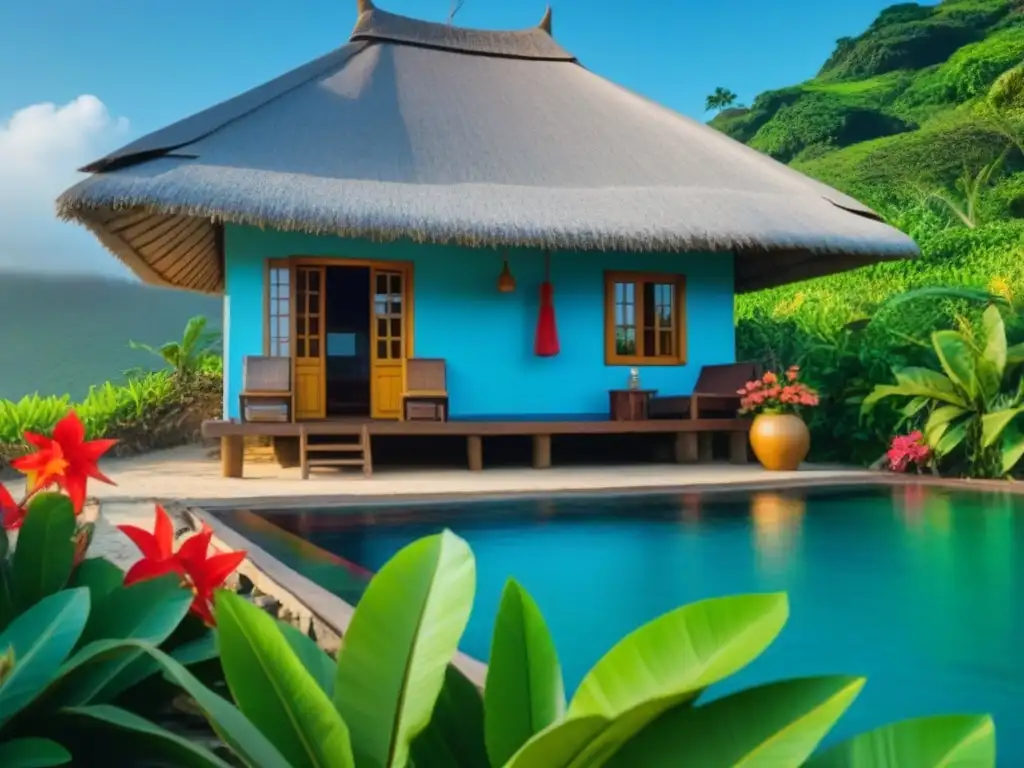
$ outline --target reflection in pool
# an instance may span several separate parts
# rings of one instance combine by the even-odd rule
[[[505,579],[515,577],[531,592],[546,616],[560,653],[569,691],[617,638],[677,605],[708,597],[744,592],[784,590],[790,594],[791,618],[780,639],[759,660],[714,692],[720,693],[781,677],[835,673],[866,674],[869,683],[832,737],[848,735],[894,719],[939,712],[991,712],[996,718],[1001,764],[1024,765],[1024,732],[1018,713],[1024,698],[1024,661],[1019,646],[1024,633],[1022,556],[1024,552],[1024,495],[941,491],[912,485],[787,492],[781,491],[699,495],[692,493],[395,504],[295,512],[224,513],[224,518],[277,558],[354,603],[367,576],[409,541],[448,527],[466,539],[478,558],[477,600],[461,650],[486,661],[494,615]]]

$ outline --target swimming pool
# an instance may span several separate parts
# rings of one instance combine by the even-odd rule
[[[780,638],[758,661],[713,691],[716,695],[781,677],[837,673],[866,674],[869,683],[828,741],[898,719],[940,712],[990,712],[995,716],[1001,764],[1024,765],[1024,729],[1017,714],[1024,699],[1024,601],[1024,495],[943,490],[913,485],[718,494],[674,493],[415,503],[298,512],[260,511],[257,515],[356,565],[342,570],[335,559],[298,554],[272,526],[246,526],[231,512],[220,515],[267,551],[349,601],[356,601],[366,575],[358,566],[373,572],[411,540],[449,528],[467,540],[477,557],[477,599],[461,649],[485,661],[501,589],[510,575],[520,581],[540,604],[557,645],[569,692],[606,650],[630,630],[683,603],[726,594],[783,590],[789,593],[792,617]]]

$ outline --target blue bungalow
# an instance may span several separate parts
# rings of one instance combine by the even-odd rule
[[[550,9],[536,28],[508,32],[471,30],[396,16],[361,0],[349,43],[283,76],[140,139],[82,169],[91,175],[59,198],[59,215],[83,223],[144,282],[224,296],[224,430],[244,416],[240,404],[247,359],[285,358],[291,375],[289,423],[315,423],[341,416],[401,423],[411,366],[421,359],[443,360],[449,422],[609,421],[609,394],[638,374],[642,389],[686,396],[705,366],[734,362],[734,294],[918,254],[914,243],[860,203],[704,126],[592,73],[553,39]],[[544,282],[552,289],[558,341],[539,340]]]

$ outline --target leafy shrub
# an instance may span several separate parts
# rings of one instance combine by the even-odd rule
[[[412,543],[396,554],[373,578],[355,610],[336,663],[303,634],[281,624],[238,596],[221,591],[215,602],[222,665],[234,705],[214,695],[162,653],[150,651],[151,657],[190,695],[240,763],[256,768],[300,766],[459,768],[565,768],[571,765],[643,766],[770,764],[785,768],[863,764],[863,755],[885,754],[895,765],[937,766],[962,762],[983,768],[995,765],[995,727],[987,715],[934,716],[885,726],[815,754],[816,747],[857,696],[865,679],[841,675],[798,678],[765,684],[703,703],[698,700],[707,689],[747,665],[769,647],[788,621],[788,603],[784,594],[760,594],[710,599],[671,611],[624,638],[591,669],[570,701],[566,702],[557,652],[538,607],[522,587],[510,580],[499,606],[483,695],[451,662],[471,611],[475,587],[475,563],[467,543],[447,531]],[[135,723],[114,722],[125,734],[140,737],[153,755],[166,754],[165,740]],[[199,745],[191,745],[189,766],[223,766],[223,762]]]
[[[86,397],[79,403],[72,403],[68,396],[32,394],[17,401],[0,400],[0,461],[22,454],[28,449],[22,438],[23,432],[48,433],[60,419],[73,410],[81,419],[90,438],[111,437],[119,440],[117,451],[122,454],[173,446],[192,440],[204,419],[216,416],[221,407],[222,389],[222,358],[216,352],[216,336],[205,333],[205,321],[201,318],[192,318],[181,341],[163,345],[157,352],[168,359],[168,368],[157,372],[129,371],[123,384],[106,383],[91,387]]]
[[[1024,110],[1024,62],[1003,73],[993,84],[988,95],[990,101],[997,109],[1010,110]]]
[[[87,442],[80,421],[71,413],[58,424],[51,438],[35,438],[36,452],[16,462],[28,475],[28,494],[18,502],[0,485],[0,757],[0,766],[66,765],[72,761],[74,733],[86,723],[94,741],[105,725],[141,728],[161,742],[180,744],[186,740],[139,716],[142,712],[167,715],[177,692],[167,688],[149,651],[165,656],[178,665],[189,665],[214,686],[221,680],[215,636],[195,615],[210,618],[202,609],[231,569],[221,568],[222,576],[204,566],[218,557],[232,559],[232,570],[244,553],[206,558],[211,533],[203,532],[189,540],[175,556],[172,550],[173,529],[166,516],[151,554],[163,560],[146,559],[126,576],[116,565],[102,558],[86,558],[94,527],[77,519],[84,505],[86,477],[101,477],[96,461],[110,446],[110,441]],[[124,764],[131,742],[119,739],[102,745],[102,764]],[[18,529],[17,547],[11,551],[7,531]],[[183,588],[183,577],[192,588]],[[76,764],[99,764],[80,760]]]
[[[992,305],[984,312],[984,334],[977,340],[972,334],[950,330],[933,332],[931,339],[939,371],[928,367],[905,367],[894,370],[896,384],[878,384],[862,404],[867,414],[879,400],[890,397],[909,399],[903,414],[910,420],[926,419],[923,428],[924,436],[938,459],[961,458],[960,471],[971,477],[1000,477],[1010,474],[1024,455],[1024,435],[1015,422],[1024,409],[1024,381],[1020,374],[1020,366],[1024,361],[1024,345],[1008,347],[1005,327],[998,308]]]
[[[869,77],[893,71],[919,69],[942,62],[961,47],[982,38],[983,31],[961,20],[948,20],[939,18],[888,24],[872,28],[852,44],[845,47],[842,55],[830,60],[818,75],[836,79]]]
[[[965,46],[954,53],[941,69],[949,96],[961,102],[985,94],[999,77],[1024,59],[1024,26],[1004,30],[976,43]]]
[[[750,141],[751,146],[785,162],[790,160],[807,147],[822,144],[840,147],[908,130],[909,126],[897,118],[872,109],[851,107],[836,94],[812,92],[793,102],[779,108],[772,119],[764,124]]]

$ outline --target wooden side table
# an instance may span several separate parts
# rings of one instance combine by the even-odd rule
[[[647,419],[650,399],[656,394],[657,390],[641,389],[609,390],[610,402],[610,419],[616,421],[634,421]]]

